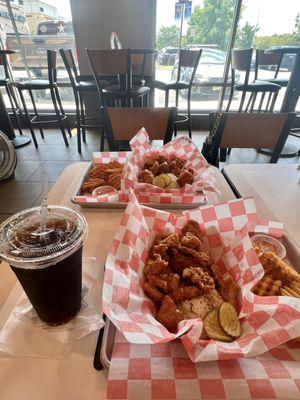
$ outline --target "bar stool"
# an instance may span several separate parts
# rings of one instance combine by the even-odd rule
[[[231,52],[231,89],[226,111],[229,111],[234,94],[235,91],[242,92],[242,95],[239,107],[238,112],[253,112],[254,110],[255,102],[260,92],[261,96],[257,112],[263,111],[262,110],[263,103],[266,92],[270,94],[271,103],[268,101],[264,110],[266,112],[272,112],[274,108],[278,93],[281,88],[281,86],[277,84],[265,81],[254,81],[249,83],[249,76],[250,74],[253,49],[245,49],[247,50],[233,49]],[[235,79],[236,71],[240,71],[245,72],[244,82],[241,84],[236,84]],[[245,109],[243,110],[246,97],[246,93],[251,93]]]
[[[0,87],[4,87],[6,91],[11,107],[15,120],[20,135],[23,135],[18,115],[22,116],[21,113],[20,109],[13,86],[12,85],[12,80],[11,73],[9,67],[9,63],[7,58],[7,54],[14,53],[14,51],[8,50],[0,50],[0,66],[3,66],[4,72],[4,78],[0,79]]]
[[[86,128],[100,128],[100,124],[99,116],[86,117],[83,94],[94,92],[98,94],[96,84],[94,80],[83,80],[78,73],[72,50],[59,49],[59,51],[63,61],[70,80],[74,95],[76,108],[76,118],[77,138],[77,142],[78,152],[81,153],[81,133],[84,144],[86,141]],[[86,121],[94,121],[98,119],[99,123],[97,124],[90,124]],[[106,86],[110,83],[107,81],[103,81],[101,85]]]
[[[186,118],[176,121],[176,123],[188,121],[188,127],[189,137],[192,138],[191,117],[190,108],[191,92],[195,75],[199,62],[202,52],[202,48],[198,51],[188,50],[182,50],[181,48],[179,56],[178,68],[176,81],[166,82],[155,80],[152,83],[152,87],[156,89],[163,90],[165,93],[165,107],[168,107],[169,103],[169,90],[176,90],[176,97],[175,104],[177,108],[178,106],[179,91],[183,89],[188,90],[187,101],[187,114]],[[183,74],[189,79],[186,80],[182,80]]]
[[[255,73],[254,80],[271,82],[276,84],[282,87],[286,87],[288,84],[289,79],[287,78],[278,78],[278,73],[279,73],[284,53],[269,53],[264,50],[261,50],[257,49],[256,51],[255,68]],[[260,79],[258,76],[258,71],[260,66],[271,66],[275,67],[275,69],[274,78],[266,79],[267,78]]]
[[[144,74],[146,62],[146,54],[132,54],[131,58],[132,66],[132,82],[134,86],[144,86],[145,84]],[[116,32],[112,32],[110,40],[110,46],[112,50],[118,50],[122,49],[122,45],[120,40]]]
[[[97,50],[87,49],[87,52],[97,87],[101,105],[114,106],[122,106],[131,107],[134,101],[139,99],[142,107],[144,104],[144,97],[148,97],[150,92],[150,88],[145,86],[136,86],[132,85],[131,49],[113,50]],[[103,80],[105,77],[114,78],[117,82],[104,87]],[[104,151],[104,135],[101,135],[101,151]]]
[[[59,94],[57,83],[57,67],[56,63],[57,59],[57,54],[56,50],[47,50],[48,80],[43,80],[35,79],[22,82],[13,82],[13,84],[18,90],[24,111],[35,146],[37,149],[38,145],[33,126],[34,125],[38,125],[42,139],[44,138],[44,134],[42,126],[43,123],[51,123],[58,122],[66,146],[69,146],[68,140],[65,132],[64,121],[70,137],[71,137],[71,133],[66,114],[65,114]],[[49,89],[55,113],[56,114],[39,115],[34,99],[33,91],[46,90]],[[34,117],[30,118],[23,92],[28,91],[34,110]],[[48,119],[43,120],[44,117]]]

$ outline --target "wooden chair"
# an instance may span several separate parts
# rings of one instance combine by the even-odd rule
[[[254,148],[256,149],[265,148],[274,150],[270,159],[270,163],[277,163],[288,136],[296,115],[295,113],[253,113],[223,112],[221,116],[213,138],[212,137],[213,147],[213,151],[215,155],[215,160],[214,165],[218,166],[219,161],[226,161],[226,158],[222,158],[219,154],[223,155],[222,149],[243,148]],[[211,112],[210,117],[212,121],[215,118],[216,114]]]
[[[202,52],[202,48],[198,51],[192,50],[180,50],[178,65],[177,77],[176,81],[168,82],[159,81],[157,80],[153,81],[152,86],[153,88],[165,91],[165,107],[168,107],[169,101],[169,90],[176,90],[176,108],[178,105],[179,91],[183,89],[188,90],[187,101],[187,115],[185,119],[177,121],[177,123],[182,122],[188,121],[188,127],[189,137],[192,138],[191,115],[190,108],[191,96],[191,92],[194,80],[195,75],[199,62]],[[183,80],[183,76],[184,72],[189,79],[187,80]],[[189,74],[186,73],[186,69],[191,69]]]
[[[175,107],[167,108],[115,108],[101,107],[103,117],[104,125],[110,151],[117,151],[121,142],[129,142],[139,130],[143,127],[145,128],[149,136],[150,140],[163,140],[164,144],[171,141],[177,114],[177,110]]]
[[[237,49],[231,50],[231,89],[226,111],[230,110],[231,103],[235,92],[242,92],[239,108],[238,112],[253,112],[258,93],[261,94],[260,100],[257,112],[259,112],[263,110],[267,112],[272,112],[274,108],[278,93],[282,86],[277,85],[277,84],[265,81],[257,81],[249,82],[253,50],[252,48],[243,50]],[[236,71],[240,71],[245,72],[244,82],[240,84],[235,83]],[[272,96],[272,100],[270,104],[269,100],[263,109],[263,101],[266,93],[270,93]],[[245,108],[243,109],[246,97],[246,93],[251,93]]]

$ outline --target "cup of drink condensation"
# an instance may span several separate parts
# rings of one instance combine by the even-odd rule
[[[67,322],[76,316],[81,306],[82,276],[82,255],[83,243],[87,233],[87,223],[83,216],[71,209],[64,206],[47,206],[46,221],[42,230],[41,217],[41,207],[36,207],[22,211],[12,216],[0,225],[0,258],[8,263],[11,267],[23,288],[31,303],[41,320],[50,325],[59,325]]]

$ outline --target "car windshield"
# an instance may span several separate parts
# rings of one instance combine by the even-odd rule
[[[225,53],[220,50],[208,50],[204,49],[201,56],[200,60],[200,64],[224,64],[225,62]]]

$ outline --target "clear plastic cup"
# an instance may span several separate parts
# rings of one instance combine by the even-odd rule
[[[46,216],[46,229],[41,232],[41,208],[37,207],[22,211],[9,218],[0,225],[0,258],[8,263],[11,267],[23,288],[37,314],[46,323],[52,325],[59,325],[67,322],[76,316],[81,306],[82,274],[82,250],[87,231],[87,223],[83,216],[71,209],[60,206],[48,206]]]

